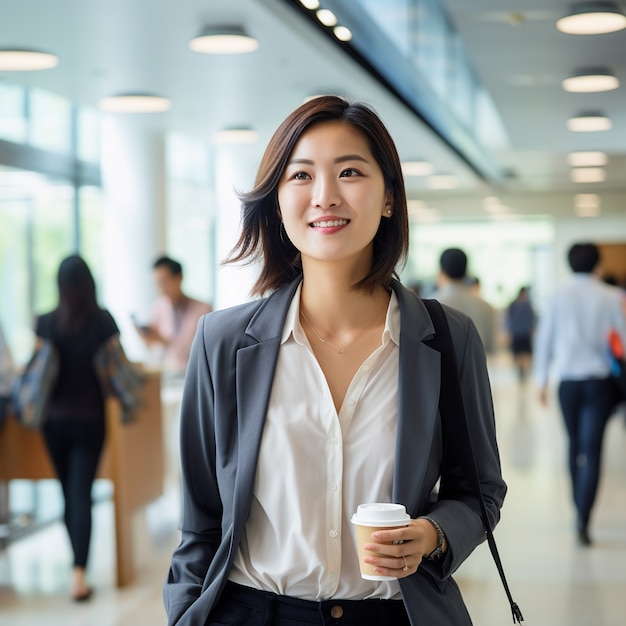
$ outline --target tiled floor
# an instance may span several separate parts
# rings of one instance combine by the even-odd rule
[[[513,596],[522,608],[527,624],[558,626],[623,626],[626,622],[626,427],[622,417],[611,420],[606,440],[603,480],[592,530],[595,546],[586,550],[575,544],[568,482],[564,470],[564,438],[555,403],[547,410],[536,405],[534,390],[519,391],[506,355],[501,357],[491,366],[503,467],[509,491],[496,537]],[[107,502],[96,505],[90,573],[97,594],[85,605],[75,605],[67,599],[69,551],[63,527],[56,523],[0,552],[0,626],[160,626],[166,624],[160,592],[171,552],[177,540],[178,497],[174,479],[167,494],[135,519],[136,550],[139,567],[136,585],[119,591],[114,585],[113,520],[111,505]],[[476,626],[499,626],[512,623],[507,601],[487,546],[482,545],[456,574]]]

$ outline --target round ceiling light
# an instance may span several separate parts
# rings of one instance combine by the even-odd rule
[[[107,97],[101,99],[98,104],[99,108],[104,111],[118,113],[152,113],[163,112],[171,109],[172,104],[170,100],[164,97],[150,94],[121,94],[113,96]]]
[[[55,67],[59,64],[59,60],[57,56],[51,53],[35,50],[12,48],[2,48],[0,51],[0,71],[32,71],[50,69]]]
[[[326,9],[321,9],[316,12],[316,16],[319,21],[325,26],[330,27],[336,26],[338,22],[336,15],[330,10]]]
[[[259,47],[258,41],[246,33],[243,28],[236,26],[215,26],[204,28],[201,33],[190,41],[189,48],[195,52],[207,54],[241,54],[251,52],[255,50]]]
[[[577,152],[573,152],[568,155],[567,160],[568,164],[572,167],[600,167],[606,165],[608,162],[608,157],[606,153],[599,151],[581,151]]]
[[[601,68],[596,69],[591,69],[581,70],[566,79],[562,82],[562,86],[565,91],[576,93],[588,93],[601,92],[613,90],[618,88],[620,84],[619,79],[607,69]]]
[[[572,5],[570,13],[557,21],[556,26],[559,31],[569,34],[587,35],[611,33],[626,28],[626,17],[619,7],[613,2],[580,2]]]
[[[611,130],[612,125],[611,120],[606,116],[600,113],[591,112],[587,113],[583,113],[567,120],[567,125],[570,131],[577,132],[594,132]]]

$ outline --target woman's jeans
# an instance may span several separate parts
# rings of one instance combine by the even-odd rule
[[[578,514],[578,531],[586,530],[596,496],[600,477],[602,445],[605,428],[615,405],[612,379],[590,379],[575,381],[561,381],[558,392],[560,403],[569,439],[568,460],[573,492],[573,498]]]

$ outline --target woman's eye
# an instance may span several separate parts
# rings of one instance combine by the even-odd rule
[[[340,176],[343,177],[350,177],[359,176],[360,172],[357,170],[353,168],[349,168],[342,171]]]

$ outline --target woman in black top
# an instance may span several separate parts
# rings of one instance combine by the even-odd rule
[[[59,358],[59,371],[57,380],[51,392],[43,433],[49,453],[62,487],[65,500],[65,513],[64,518],[74,555],[73,572],[71,590],[72,598],[77,601],[87,600],[92,592],[86,581],[86,568],[91,532],[91,492],[105,438],[104,394],[93,363],[95,353],[109,339],[118,333],[117,325],[108,311],[98,307],[94,280],[86,262],[76,254],[63,260],[58,271],[59,302],[56,309],[38,318],[36,329],[38,341],[49,340],[57,347]]]

